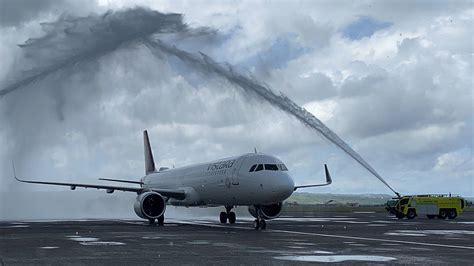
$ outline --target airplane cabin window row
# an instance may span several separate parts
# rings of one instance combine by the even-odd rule
[[[287,167],[283,164],[254,164],[256,165],[252,165],[249,171],[250,172],[256,172],[264,170],[275,171],[288,171]]]

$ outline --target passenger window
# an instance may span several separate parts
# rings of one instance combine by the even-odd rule
[[[254,165],[250,168],[249,172],[253,172],[255,169],[257,165],[256,164]]]
[[[263,170],[263,165],[261,164],[259,164],[256,169],[255,171],[257,171],[255,172],[259,171]]]
[[[278,169],[277,165],[273,164],[265,164],[265,170],[278,171]]]

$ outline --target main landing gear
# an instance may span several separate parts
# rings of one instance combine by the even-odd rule
[[[159,226],[163,226],[164,224],[164,214],[160,216],[156,219],[158,222],[158,224]],[[149,221],[149,225],[154,225],[155,223],[155,218],[150,218]]]
[[[226,212],[221,212],[220,215],[220,222],[223,224],[227,223],[227,219],[228,220],[230,224],[234,224],[236,220],[236,216],[234,212],[231,211],[233,207],[234,206],[225,206],[226,210]]]

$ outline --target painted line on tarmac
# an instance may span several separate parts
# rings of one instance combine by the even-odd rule
[[[384,242],[403,244],[407,244],[424,246],[428,246],[450,248],[463,249],[474,250],[474,247],[470,246],[466,246],[450,245],[433,243],[409,241],[388,239],[372,238],[360,237],[354,236],[336,235],[316,233],[304,232],[293,231],[274,229],[267,229],[264,231],[271,232],[282,233],[302,235],[316,236],[334,238],[369,241]],[[213,224],[206,223],[202,223],[195,221],[191,222],[181,221],[175,221],[175,222],[183,224],[197,225],[209,227],[223,228],[232,229],[255,230],[254,228],[245,227],[237,226],[228,226]]]

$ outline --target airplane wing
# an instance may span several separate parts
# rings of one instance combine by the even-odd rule
[[[138,184],[143,185],[143,182],[139,181],[133,181],[127,180],[115,179],[103,178],[99,178],[99,180],[109,181],[120,182],[127,183]]]
[[[325,167],[326,183],[322,184],[305,185],[297,186],[294,187],[294,190],[296,190],[300,188],[314,187],[330,185],[332,183],[332,179],[327,166],[326,164],[324,165]]]
[[[14,164],[13,167],[14,177],[18,182],[37,184],[55,185],[64,186],[69,186],[73,191],[77,187],[90,188],[101,189],[105,189],[109,193],[113,193],[116,189],[117,191],[134,192],[139,194],[145,191],[153,191],[158,193],[163,196],[176,199],[181,200],[185,198],[185,193],[183,190],[161,189],[152,188],[130,187],[115,186],[90,184],[74,183],[52,182],[40,181],[24,180],[17,178],[15,171]]]

